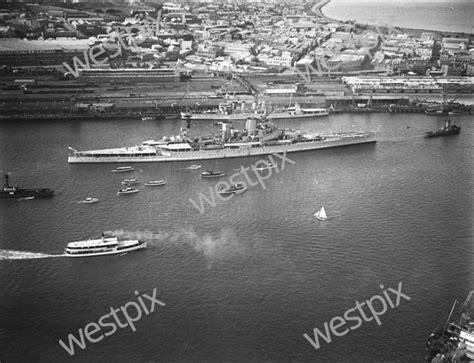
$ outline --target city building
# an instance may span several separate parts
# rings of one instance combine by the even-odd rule
[[[180,82],[180,74],[178,70],[173,68],[151,69],[130,68],[114,69],[93,69],[85,69],[79,70],[79,79],[97,82],[108,82],[116,80],[121,80],[125,81],[127,80],[137,82]]]
[[[421,77],[342,77],[343,82],[354,94],[373,93],[441,93],[444,91],[452,93],[460,93],[469,94],[474,93],[474,77],[451,77],[443,78]]]
[[[14,38],[0,38],[0,64],[12,66],[45,65],[56,65],[71,61],[76,56],[82,59],[84,58],[84,51],[89,51],[90,40],[59,39],[37,40],[25,40]]]

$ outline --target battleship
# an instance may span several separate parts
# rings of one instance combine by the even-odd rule
[[[69,146],[68,163],[117,163],[148,162],[182,161],[216,159],[267,155],[277,153],[285,153],[298,152],[360,144],[376,143],[375,132],[350,132],[323,134],[304,132],[291,129],[280,129],[270,121],[265,119],[247,118],[245,125],[245,129],[240,131],[233,128],[232,123],[223,121],[218,123],[221,127],[220,133],[206,137],[192,138],[188,136],[189,126],[181,129],[181,135],[174,137],[166,137],[158,141],[148,141],[136,146],[95,150],[79,151]]]

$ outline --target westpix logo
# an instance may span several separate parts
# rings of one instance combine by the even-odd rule
[[[354,307],[349,309],[341,316],[334,316],[329,323],[324,321],[324,333],[317,328],[314,329],[314,340],[307,334],[302,334],[316,350],[320,348],[320,343],[319,338],[322,338],[327,344],[331,343],[332,339],[331,334],[336,337],[341,337],[353,330],[357,329],[362,325],[363,321],[368,322],[375,320],[378,326],[382,325],[380,317],[387,312],[387,304],[392,309],[399,306],[402,298],[407,301],[412,298],[402,292],[402,282],[399,282],[397,289],[389,288],[385,290],[383,285],[379,285],[383,291],[383,296],[379,295],[375,295],[361,304],[357,300]],[[366,311],[363,310],[364,306],[367,306],[370,313],[366,315]],[[350,322],[354,322],[349,326]]]
[[[98,323],[92,322],[88,324],[83,328],[78,329],[78,338],[72,334],[68,334],[68,344],[64,343],[60,338],[59,343],[71,357],[75,354],[75,345],[84,350],[87,344],[86,338],[91,343],[96,343],[100,341],[105,337],[114,334],[117,330],[117,326],[121,328],[129,327],[134,332],[136,331],[135,322],[139,321],[142,317],[142,311],[147,315],[154,312],[155,305],[162,306],[167,305],[156,298],[156,288],[154,288],[152,297],[146,294],[137,297],[138,302],[130,301],[119,308],[115,309],[111,306],[110,313],[103,315],[98,321]],[[124,322],[119,319],[120,312],[123,314]],[[107,328],[108,330],[103,332],[101,328]],[[148,306],[143,298],[145,298],[149,303]],[[139,291],[135,291],[135,295],[139,295]]]

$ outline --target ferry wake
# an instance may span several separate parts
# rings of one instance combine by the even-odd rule
[[[68,163],[113,163],[184,161],[267,155],[275,153],[288,153],[359,144],[375,143],[375,132],[347,132],[322,135],[316,133],[304,132],[291,129],[281,129],[266,119],[261,120],[254,118],[247,118],[244,130],[233,129],[232,123],[223,121],[218,123],[221,127],[220,133],[206,137],[192,138],[188,135],[189,129],[181,128],[181,134],[175,137],[165,137],[159,141],[147,141],[137,146],[85,151],[79,151],[69,147]]]

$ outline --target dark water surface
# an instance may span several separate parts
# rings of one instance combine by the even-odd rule
[[[134,164],[134,173],[110,173],[116,164],[74,165],[67,164],[67,144],[81,150],[134,145],[146,140],[179,133],[180,122],[172,120],[150,121],[95,121],[0,124],[0,170],[12,172],[11,181],[23,187],[52,187],[58,194],[49,200],[0,201],[0,252],[5,256],[9,250],[61,254],[67,242],[99,235],[103,231],[113,231],[122,236],[147,238],[149,246],[145,251],[119,256],[80,259],[50,258],[0,261],[0,360],[8,362],[25,360],[58,361],[312,361],[355,362],[422,361],[427,337],[446,317],[455,298],[463,299],[473,287],[472,210],[472,120],[464,116],[457,122],[462,128],[461,135],[434,139],[423,139],[423,132],[441,127],[443,119],[421,115],[374,114],[370,115],[339,115],[315,121],[283,122],[279,125],[320,132],[336,131],[379,130],[378,143],[286,155],[295,162],[266,180],[265,189],[258,185],[228,201],[217,200],[215,207],[207,206],[201,215],[191,203],[218,181],[200,179],[199,172],[209,167],[225,171],[225,181],[238,168],[256,162],[259,158],[203,161],[201,170],[186,170],[192,162]],[[57,342],[94,321],[131,301],[138,302],[135,293],[152,295],[156,287],[156,298],[167,304],[135,322],[136,332],[126,327],[80,350],[71,358]],[[313,328],[324,329],[324,323],[382,292],[380,285],[396,289],[400,281],[409,300],[401,299],[399,306],[380,316],[381,326],[370,320],[341,337],[333,337],[331,344],[322,341],[317,351],[302,335],[313,335]],[[121,180],[133,177],[142,181],[138,195],[116,196]],[[193,125],[192,132],[203,133],[214,131],[211,121]],[[323,204],[330,219],[321,223],[312,216]],[[144,187],[143,181],[166,179],[165,187]],[[80,204],[76,202],[88,196],[100,198],[99,204]]]

